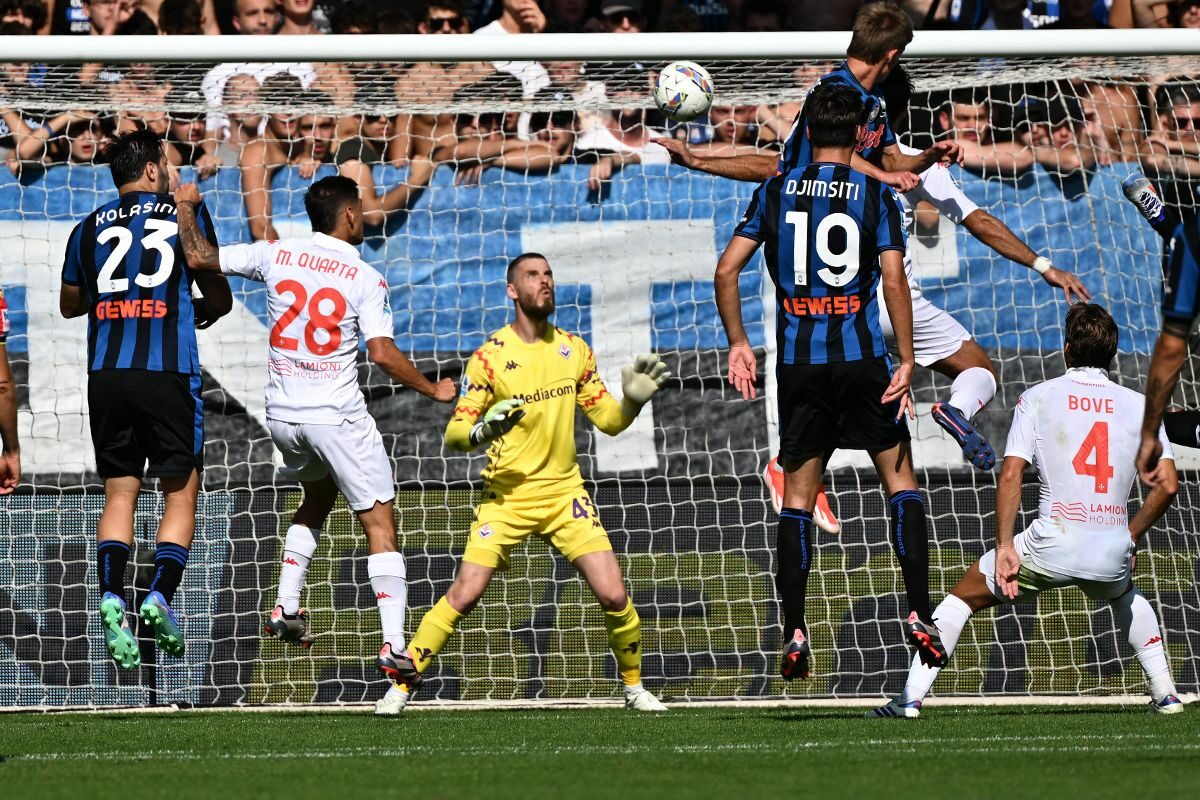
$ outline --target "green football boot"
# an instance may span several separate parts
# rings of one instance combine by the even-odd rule
[[[183,655],[185,646],[184,635],[173,611],[159,592],[150,592],[141,606],[140,613],[144,624],[151,626],[155,633],[158,646],[167,655],[178,657]]]
[[[140,653],[137,641],[131,633],[126,614],[126,604],[122,598],[107,591],[102,597],[100,604],[100,612],[107,647],[114,661],[123,669],[132,670],[140,666]]]

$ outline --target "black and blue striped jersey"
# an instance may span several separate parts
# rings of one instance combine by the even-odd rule
[[[763,243],[765,264],[776,287],[778,359],[781,364],[828,364],[878,357],[887,354],[880,324],[877,293],[880,277],[879,254],[890,249],[903,251],[906,243],[901,210],[893,190],[880,182],[841,163],[814,163],[767,180],[756,191],[734,234]]]
[[[838,68],[825,75],[813,86],[833,84],[847,85],[859,92],[864,104],[864,121],[855,150],[859,156],[877,166],[882,166],[882,152],[884,148],[896,144],[896,138],[889,126],[884,102],[875,91],[865,89],[844,61]],[[779,174],[805,166],[812,162],[812,150],[807,133],[808,120],[803,108],[798,115],[788,138],[778,166]]]
[[[96,209],[74,228],[68,242],[62,276],[63,283],[83,287],[89,304],[88,370],[138,369],[196,375],[200,373],[191,290],[193,279],[179,240],[175,205],[172,195],[131,191]],[[201,233],[216,245],[213,223],[203,204],[196,210]]]
[[[1181,219],[1168,217],[1173,225],[1168,231],[1167,226],[1155,226],[1164,236],[1166,243],[1164,258],[1164,285],[1162,299],[1162,311],[1164,320],[1183,324],[1189,327],[1200,314],[1200,216],[1186,213]]]

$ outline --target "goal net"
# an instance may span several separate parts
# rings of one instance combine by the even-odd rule
[[[837,63],[846,33],[781,39],[745,37],[739,54],[702,37],[692,56],[712,71],[718,97],[708,120],[672,125],[650,103],[651,76],[684,45],[648,35],[640,55],[621,37],[546,37],[545,54],[516,58],[509,42],[460,62],[406,36],[278,64],[279,49],[252,59],[189,40],[159,58],[88,52],[97,63],[3,63],[0,192],[0,278],[12,326],[7,349],[16,379],[24,472],[21,490],[0,500],[0,707],[353,703],[376,699],[387,688],[371,667],[381,628],[367,579],[365,540],[346,507],[335,510],[311,567],[304,600],[317,641],[311,650],[288,649],[259,635],[275,594],[282,535],[299,500],[298,486],[279,480],[264,413],[267,332],[264,287],[234,278],[235,311],[200,337],[206,420],[205,472],[195,545],[177,602],[189,643],[184,659],[162,658],[146,641],[140,671],[121,673],[107,657],[97,616],[94,533],[103,501],[88,432],[84,323],[56,315],[64,241],[75,223],[116,194],[100,149],[113,132],[143,125],[166,134],[185,175],[199,181],[222,244],[306,233],[303,192],[312,179],[340,170],[376,187],[364,257],[388,277],[397,343],[429,375],[458,379],[471,352],[512,316],[503,281],[506,262],[524,250],[546,253],[557,278],[557,325],[591,341],[609,389],[619,391],[619,370],[638,351],[660,352],[676,377],[626,433],[608,439],[578,417],[579,460],[642,619],[645,682],[669,698],[880,697],[901,687],[911,654],[902,640],[903,587],[888,543],[886,499],[862,458],[839,454],[825,479],[842,534],[818,535],[808,611],[815,677],[785,686],[777,672],[781,636],[772,575],[775,518],[761,476],[775,445],[773,309],[759,259],[741,281],[750,336],[765,369],[765,395],[746,403],[724,382],[724,338],[713,300],[712,269],[754,187],[671,166],[652,138],[675,135],[715,155],[777,148],[813,80]],[[1194,55],[1106,55],[1075,36],[1042,34],[1043,57],[992,49],[1003,38],[969,37],[940,55],[920,33],[907,63],[916,89],[901,139],[922,147],[955,127],[974,165],[953,171],[967,195],[1061,268],[1075,272],[1117,319],[1122,335],[1114,374],[1139,389],[1159,322],[1161,243],[1121,195],[1121,180],[1148,169],[1171,200],[1190,206],[1200,174],[1200,61]],[[537,537],[519,549],[433,666],[419,700],[558,700],[613,697],[618,690],[600,610],[570,566]],[[993,358],[1000,379],[997,397],[976,419],[1000,451],[1020,392],[1061,372],[1063,297],[1035,274],[919,208],[915,271],[925,297],[954,314]],[[1128,694],[1143,691],[1142,677],[1108,610],[1072,589],[975,617],[934,692],[946,695]],[[440,442],[449,411],[394,385],[362,358],[361,385],[394,462],[401,546],[409,564],[409,633],[451,582],[469,529],[482,457],[449,453]],[[928,370],[917,370],[915,454],[931,527],[931,589],[936,601],[991,544],[996,476],[972,470],[927,413],[949,383]],[[1160,612],[1177,685],[1185,693],[1200,690],[1200,603],[1195,482],[1185,479],[1179,499],[1139,552],[1136,583]],[[143,593],[149,581],[159,500],[142,494],[128,585]],[[1200,405],[1191,363],[1175,402]],[[1023,521],[1036,512],[1036,487],[1025,486]]]

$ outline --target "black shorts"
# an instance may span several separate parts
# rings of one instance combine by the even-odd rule
[[[90,423],[98,473],[103,479],[129,476],[159,478],[184,477],[203,468],[203,403],[200,396],[201,376],[133,369],[109,369],[90,372],[88,387]]]
[[[778,392],[781,464],[796,464],[818,455],[828,454],[837,449],[849,449],[879,452],[911,439],[905,419],[896,420],[899,409],[898,401],[884,405],[879,401],[891,381],[891,370],[886,357],[821,365],[778,365]]]

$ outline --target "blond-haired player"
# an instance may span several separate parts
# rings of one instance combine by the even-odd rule
[[[526,252],[509,263],[506,289],[516,308],[515,322],[492,334],[468,361],[455,411],[444,436],[448,447],[461,452],[488,446],[488,463],[483,472],[484,488],[459,572],[449,590],[424,617],[407,651],[417,670],[424,672],[460,622],[475,606],[497,570],[507,568],[510,551],[534,533],[544,537],[581,572],[602,607],[609,641],[624,688],[626,708],[646,712],[666,709],[641,683],[640,620],[625,588],[621,570],[578,468],[575,444],[575,408],[579,406],[598,429],[612,436],[626,429],[670,375],[656,355],[641,356],[622,372],[623,400],[612,398],[599,376],[594,355],[585,341],[550,324],[555,307],[554,277],[544,256]],[[395,684],[376,706],[376,714],[399,714],[421,678]]]

